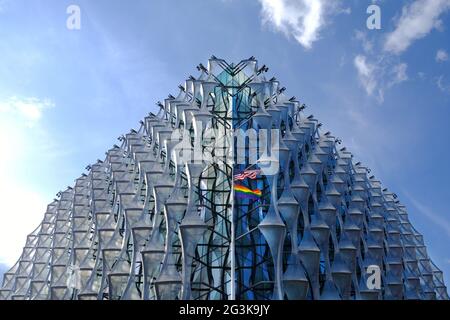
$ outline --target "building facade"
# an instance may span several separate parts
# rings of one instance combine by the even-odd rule
[[[212,56],[207,66],[198,65],[200,75],[186,80],[177,97],[171,96],[159,103],[160,113],[146,115],[138,130],[132,130],[119,138],[120,143],[107,151],[105,159],[88,166],[72,187],[58,193],[58,198],[48,205],[41,224],[29,235],[19,261],[5,274],[0,292],[0,299],[55,299],[101,300],[136,299],[167,300],[180,299],[215,300],[294,299],[448,299],[442,273],[428,256],[422,235],[409,222],[406,208],[360,163],[354,163],[351,153],[313,117],[305,115],[305,106],[285,95],[285,90],[275,78],[267,80],[265,76],[268,69],[252,57],[233,65]]]

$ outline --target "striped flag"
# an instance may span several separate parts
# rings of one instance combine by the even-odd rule
[[[241,181],[246,179],[247,178],[252,179],[256,179],[257,175],[260,174],[260,170],[247,170],[243,172],[238,174],[234,175],[234,180],[237,181]]]

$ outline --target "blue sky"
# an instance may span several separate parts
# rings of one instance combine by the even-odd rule
[[[450,277],[450,213],[448,208],[450,168],[449,132],[450,108],[450,0],[371,1],[357,0],[326,1],[322,0],[202,0],[179,1],[157,0],[0,0],[0,263],[11,265],[18,257],[26,237],[42,219],[45,208],[58,191],[73,183],[87,165],[104,156],[104,152],[116,142],[116,137],[134,127],[150,111],[155,110],[155,102],[177,92],[177,87],[191,74],[196,75],[196,64],[205,63],[212,54],[232,62],[253,56],[269,67],[269,74],[277,77],[289,93],[308,105],[307,112],[312,113],[355,154],[355,158],[372,168],[372,173],[408,207],[411,222],[424,235],[430,256],[443,269],[447,282]],[[367,8],[372,2],[381,7],[381,31],[366,28]],[[81,8],[81,30],[70,30],[66,28],[67,8],[72,3]]]

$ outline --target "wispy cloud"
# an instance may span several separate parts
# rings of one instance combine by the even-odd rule
[[[408,67],[406,63],[400,63],[398,64],[393,66],[393,67],[390,73],[392,77],[388,85],[390,87],[405,81],[408,80],[407,70],[407,66]]]
[[[440,227],[445,233],[447,237],[450,237],[450,223],[447,219],[440,215],[436,213],[428,206],[424,204],[419,201],[414,197],[407,192],[408,191],[403,191],[404,194],[419,213],[426,217],[438,227]]]
[[[374,48],[374,44],[373,41],[368,38],[367,33],[360,30],[355,30],[355,39],[361,42],[364,52],[369,53],[371,53],[372,52]]]
[[[443,49],[439,49],[436,54],[435,60],[437,61],[435,62],[443,62],[447,61],[449,57],[448,58],[448,53]]]
[[[357,55],[354,59],[354,65],[358,73],[359,78],[360,82],[366,91],[368,95],[372,95],[377,87],[378,85],[376,77],[376,65],[372,64],[367,61],[367,57],[363,55]]]
[[[401,15],[397,22],[395,30],[388,34],[384,46],[384,51],[395,54],[401,54],[415,41],[424,37],[435,28],[439,28],[441,24],[440,16],[448,10],[450,9],[450,0],[417,0],[412,3],[403,7]]]
[[[381,104],[384,100],[384,94],[386,90],[407,80],[408,80],[407,70],[409,66],[405,63],[401,62],[397,56],[407,50],[411,45],[415,41],[426,36],[433,29],[440,29],[442,24],[440,19],[441,15],[450,9],[450,0],[416,0],[411,3],[402,7],[402,12],[396,22],[396,26],[394,30],[388,34],[380,46],[375,46],[376,42],[372,39],[364,32],[359,30],[355,31],[355,39],[360,41],[364,54],[357,54],[354,60],[354,63],[358,76],[359,81],[369,96],[375,96]],[[436,61],[441,62],[448,60],[448,53],[441,49],[436,53]],[[443,91],[448,91],[443,82],[442,76],[437,82],[439,88]]]
[[[48,195],[34,189],[25,179],[23,172],[30,169],[36,160],[44,158],[54,161],[52,152],[68,152],[68,149],[56,144],[55,139],[49,133],[41,121],[45,116],[45,111],[56,106],[51,99],[44,98],[11,96],[0,101],[0,144],[4,152],[0,158],[0,220],[0,243],[7,244],[0,247],[0,263],[13,264],[20,254],[26,235],[35,228],[42,218],[42,214],[45,210]]]
[[[407,63],[395,63],[384,57],[377,60],[370,61],[368,56],[360,54],[354,57],[354,66],[357,72],[359,81],[369,96],[375,96],[381,104],[384,100],[384,92],[393,86],[408,80],[407,71]]]
[[[52,108],[56,105],[49,99],[41,99],[34,97],[19,98],[19,97],[14,96],[0,102],[0,113],[6,113],[18,116],[31,123],[35,122],[41,119],[43,111],[50,108]]]
[[[436,83],[437,87],[443,92],[446,93],[450,93],[450,84],[447,82],[445,80],[443,75],[442,75],[437,78]]]
[[[339,1],[330,2],[323,0],[259,0],[262,6],[263,22],[273,25],[277,31],[283,32],[287,37],[292,37],[305,48],[310,49],[314,43],[320,38],[320,33],[323,27],[326,23],[326,17],[331,14],[351,14],[351,8],[341,8]]]
[[[8,109],[8,114],[0,114],[0,144],[3,152],[0,158],[0,220],[0,244],[0,262],[12,265],[20,254],[26,235],[37,226],[41,219],[46,206],[46,195],[36,190],[25,181],[22,173],[33,166],[33,161],[42,156],[40,143],[52,143],[51,138],[41,139],[39,123],[34,126],[28,126],[22,118],[22,115],[10,114],[16,112]]]

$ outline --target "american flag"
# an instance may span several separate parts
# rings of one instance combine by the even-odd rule
[[[246,179],[247,178],[252,179],[256,179],[257,175],[260,174],[260,170],[246,170],[241,173],[234,175],[234,180],[237,181],[241,181]]]

